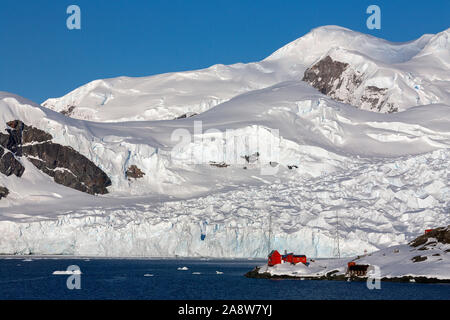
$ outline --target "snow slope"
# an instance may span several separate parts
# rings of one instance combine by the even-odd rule
[[[418,39],[407,43],[393,43],[337,26],[324,26],[316,29],[278,50],[263,61],[247,64],[215,65],[207,69],[158,75],[149,77],[136,78],[122,77],[110,79],[95,80],[59,98],[48,99],[42,105],[56,111],[68,113],[73,118],[106,122],[158,120],[171,120],[189,113],[196,114],[201,113],[240,94],[271,86],[284,81],[301,80],[305,70],[326,55],[339,53],[339,58],[346,62],[350,62],[355,70],[366,72],[365,78],[370,79],[365,86],[375,85],[389,88],[389,94],[402,111],[410,106],[444,102],[449,100],[450,87],[448,41],[449,29],[437,35],[425,35]],[[347,102],[360,106],[355,100],[360,99],[360,94]]]
[[[332,100],[301,80],[306,67],[338,46],[346,50],[357,49],[371,59],[391,64],[413,63],[414,59],[439,59],[448,63],[445,50],[430,41],[436,37],[427,35],[414,42],[394,44],[338,27],[322,27],[290,44],[263,61],[255,64],[212,67],[204,70],[163,75],[140,79],[121,78],[97,81],[76,90],[55,103],[54,110],[61,111],[70,104],[78,103],[71,118],[12,94],[0,92],[0,131],[4,132],[7,122],[16,119],[52,134],[55,143],[72,147],[104,171],[112,181],[108,195],[92,196],[56,184],[25,159],[21,160],[26,169],[22,178],[0,175],[0,185],[9,188],[9,196],[0,200],[0,254],[63,254],[109,256],[167,256],[264,257],[269,250],[269,220],[272,220],[271,248],[300,252],[315,257],[329,257],[334,255],[336,229],[340,236],[341,255],[350,256],[405,243],[427,228],[450,224],[450,161],[450,107],[448,99],[438,103],[410,106],[401,112],[390,114],[370,112]],[[129,179],[125,173],[132,164],[146,174],[140,179]],[[446,91],[448,82],[443,74],[437,74],[433,84]],[[174,134],[181,130],[191,138],[182,145]],[[172,118],[190,112],[200,113],[194,117],[176,120]],[[159,110],[148,103],[165,95]],[[273,145],[275,152],[263,152],[268,145]],[[158,92],[153,98],[143,92]],[[107,98],[111,92],[115,99]]]

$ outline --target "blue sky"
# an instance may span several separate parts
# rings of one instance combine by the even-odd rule
[[[96,0],[2,0],[0,6],[0,91],[10,91],[40,103],[50,97],[58,97],[92,80],[120,76],[144,76],[167,72],[197,69],[219,63],[226,64],[261,60],[282,46],[306,33],[314,27],[335,24],[393,41],[410,41],[425,33],[437,33],[449,27],[450,15],[450,0],[430,0],[426,1],[408,0],[371,1],[361,0],[320,1],[290,0],[279,1],[267,0]],[[66,9],[71,3],[81,7],[82,30],[68,30],[66,26]],[[366,26],[366,8],[373,3],[380,6],[382,15],[381,30],[368,30]]]

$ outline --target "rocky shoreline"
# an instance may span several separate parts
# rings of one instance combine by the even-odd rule
[[[278,275],[274,275],[268,272],[260,272],[261,267],[255,267],[254,269],[246,273],[244,276],[248,278],[260,279],[281,280],[317,280],[340,281],[356,281],[363,282],[367,281],[368,277],[351,277],[341,274],[336,274],[331,272],[323,276],[308,276]],[[394,277],[390,278],[386,277],[381,278],[380,280],[386,282],[421,283],[450,283],[450,279],[440,279],[431,277],[415,276],[404,276],[402,277]]]
[[[339,281],[366,281],[369,277],[368,270],[377,271],[377,277],[382,281],[389,282],[422,283],[450,283],[450,263],[448,254],[450,250],[450,226],[428,229],[421,235],[406,245],[393,246],[374,252],[353,258],[331,259],[309,259],[308,263],[278,263],[256,267],[244,275],[249,278],[268,279],[324,280]],[[360,269],[355,270],[356,266]]]

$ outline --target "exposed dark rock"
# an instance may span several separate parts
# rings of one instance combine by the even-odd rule
[[[17,130],[8,128],[7,131],[9,134],[8,139],[4,142],[7,142],[3,146],[7,149],[14,153],[16,155],[20,157],[21,155],[21,149],[20,147],[22,143],[21,142],[21,135],[22,131],[20,127]]]
[[[126,177],[130,180],[130,178],[138,179],[141,178],[146,174],[140,170],[136,165],[132,165],[127,169],[126,173]]]
[[[358,107],[367,107],[371,110],[380,112],[384,111],[388,113],[397,112],[398,108],[392,103],[388,102],[387,93],[387,88],[380,88],[373,86],[362,87],[363,79],[363,74],[353,69],[349,64],[333,60],[330,56],[327,56],[305,71],[304,76],[302,80],[310,84],[321,92],[338,101],[346,103],[352,104]],[[359,92],[357,96],[356,92]]]
[[[62,114],[69,117],[70,116],[71,116],[75,108],[75,106],[71,106],[66,110],[64,110],[60,112]]]
[[[108,176],[91,161],[70,147],[64,146],[50,142],[44,142],[44,143],[28,145],[22,147],[23,152],[36,167],[54,178],[55,182],[78,190],[92,194],[103,194],[108,193],[106,187],[110,186],[111,182]]]
[[[183,119],[192,117],[198,115],[197,113],[188,113],[184,114],[176,118],[175,119],[175,120],[179,119]]]
[[[25,169],[24,167],[19,160],[16,159],[14,155],[10,152],[6,152],[5,154],[3,148],[0,147],[1,151],[0,151],[3,155],[0,159],[0,172],[7,176],[9,176],[13,174],[17,176],[17,177],[21,177],[22,176]]]
[[[338,273],[340,271],[338,270],[332,270],[334,271],[329,271],[331,272],[326,273],[326,277],[330,277]]]
[[[248,163],[253,163],[258,161],[259,160],[259,156],[260,156],[259,152],[256,152],[251,155],[245,155],[240,157],[244,159],[246,159],[244,160]]]
[[[427,260],[427,257],[425,256],[416,256],[411,259],[414,263],[418,262],[421,262]]]
[[[1,134],[0,139],[1,144],[11,151],[2,156],[0,163],[0,172],[9,175],[14,173],[18,176],[22,176],[24,168],[15,156],[24,156],[40,170],[54,178],[55,182],[74,189],[92,194],[104,194],[108,192],[106,188],[111,185],[111,181],[107,175],[91,161],[70,147],[64,146],[51,142],[52,136],[44,131],[30,126],[25,125],[22,121],[16,120],[7,123],[10,128],[7,129],[8,135]]]
[[[450,244],[450,226],[446,226],[448,227],[442,227],[434,229],[420,236],[408,244],[411,245],[409,246],[416,247],[427,244],[428,245],[432,244],[437,242],[445,244]],[[436,241],[434,241],[430,239],[435,239]]]
[[[26,126],[23,122],[18,120],[14,120],[7,123],[9,127],[7,130],[8,134],[9,135],[1,134],[0,139],[0,144],[12,152],[17,156],[22,156],[22,145],[35,142],[42,142],[51,140],[53,137],[49,134],[44,131],[30,126]]]
[[[362,103],[370,104],[371,108],[372,109],[380,112],[384,107],[388,113],[398,112],[398,108],[394,106],[395,105],[387,101],[386,95],[387,91],[387,88],[381,88],[374,86],[367,86],[365,89],[363,94],[360,99]]]
[[[331,94],[334,87],[333,86],[336,80],[338,81],[336,87],[339,88],[341,87],[343,80],[341,76],[342,74],[349,65],[341,62],[332,60],[331,56],[327,56],[305,71],[304,76],[302,80],[310,84],[324,94],[329,95]]]
[[[5,187],[0,186],[0,199],[7,197],[9,193],[9,190]]]
[[[30,126],[26,126],[23,122],[16,120],[14,121],[8,122],[7,124],[16,131],[20,133],[21,143],[24,144],[35,142],[43,142],[52,140],[53,136],[49,134],[44,131]]]
[[[291,170],[295,168],[296,169],[298,169],[298,166],[296,165],[287,165],[288,169]]]
[[[219,163],[212,161],[211,160],[209,164],[212,166],[220,168],[225,168],[229,166],[231,165],[229,165],[224,162]]]
[[[379,104],[380,100],[380,96],[384,96],[387,89],[385,88],[380,88],[373,86],[369,86],[365,88],[365,90],[364,94],[361,98],[362,101],[370,104],[375,107],[377,107],[378,111],[380,111],[382,104]]]
[[[9,142],[9,136],[10,138],[9,134],[6,134],[0,133],[0,146],[1,146],[5,148],[7,148],[8,140]]]

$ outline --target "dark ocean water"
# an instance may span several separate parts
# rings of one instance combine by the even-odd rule
[[[450,284],[381,283],[381,290],[369,290],[364,282],[319,281],[249,279],[244,277],[245,273],[263,262],[252,260],[195,260],[133,259],[35,258],[27,261],[28,258],[0,258],[0,299],[147,299],[180,300],[189,299],[193,300],[216,299],[222,300],[235,299],[271,300],[328,299],[450,299]],[[66,283],[70,275],[53,275],[53,271],[65,271],[69,265],[78,265],[82,272],[80,279],[81,289],[68,290]],[[186,271],[177,270],[185,265],[189,269]],[[218,275],[216,271],[224,272]]]

